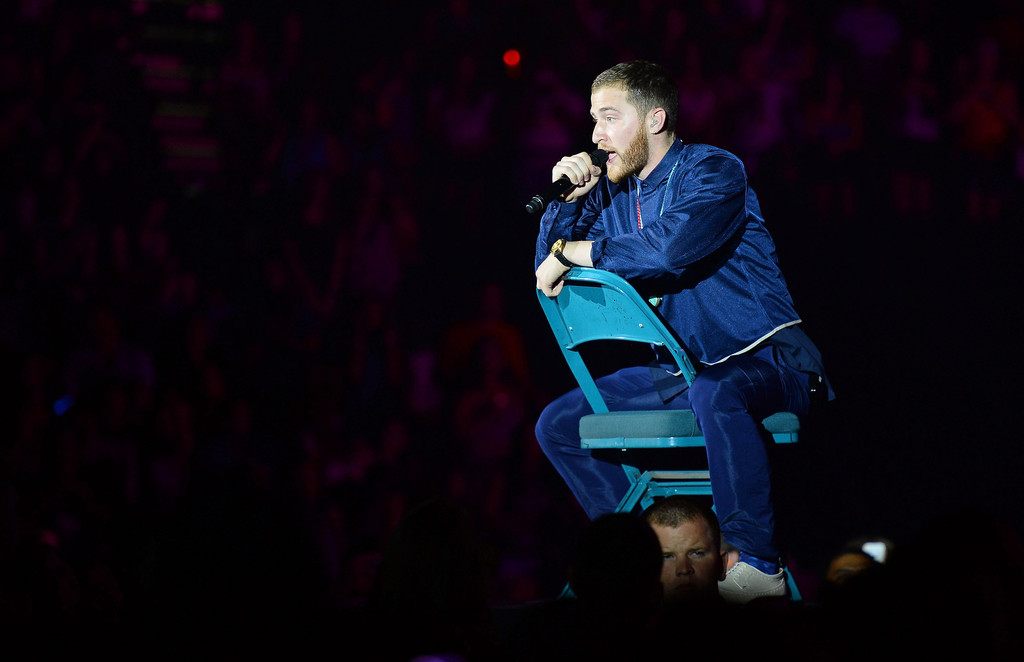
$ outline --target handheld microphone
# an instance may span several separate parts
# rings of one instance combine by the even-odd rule
[[[552,183],[541,192],[533,196],[526,204],[526,211],[529,213],[535,213],[545,208],[549,202],[571,190],[575,186],[566,175],[562,175],[559,179]],[[593,151],[589,155],[593,163],[603,170],[608,158],[608,152],[599,149]]]

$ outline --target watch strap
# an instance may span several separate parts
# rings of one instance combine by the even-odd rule
[[[563,252],[565,246],[567,242],[564,238],[557,239],[552,246],[550,252],[564,267],[571,268],[577,266],[566,257]]]
[[[563,265],[570,268],[574,267],[579,266],[572,262],[560,251],[558,252],[554,252],[552,253],[559,262]]]

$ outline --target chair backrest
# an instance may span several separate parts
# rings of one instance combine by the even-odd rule
[[[594,268],[574,267],[565,274],[562,291],[556,298],[549,298],[537,289],[539,300],[561,350],[584,394],[595,413],[607,413],[608,409],[581,354],[581,347],[588,343],[601,340],[619,340],[650,344],[664,348],[689,385],[696,374],[686,349],[648,301],[641,297],[626,280],[610,272]]]

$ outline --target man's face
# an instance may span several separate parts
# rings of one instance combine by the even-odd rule
[[[607,86],[596,89],[591,98],[591,114],[595,124],[592,139],[599,148],[610,152],[606,168],[607,175],[612,182],[618,182],[628,176],[641,173],[648,164],[649,150],[646,130],[636,108],[628,102],[626,91],[616,86]]]
[[[676,527],[652,525],[661,545],[663,554],[662,583],[666,602],[675,602],[707,599],[717,595],[719,581],[724,579],[725,568],[723,555],[706,522],[702,519],[696,519]]]

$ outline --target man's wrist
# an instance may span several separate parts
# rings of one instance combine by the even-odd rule
[[[563,253],[552,254],[556,260],[566,267],[569,268],[577,267],[578,265],[568,260]]]
[[[568,259],[564,254],[564,250],[567,243],[565,239],[561,238],[553,242],[550,253],[554,258],[564,266],[568,268],[579,266]]]

